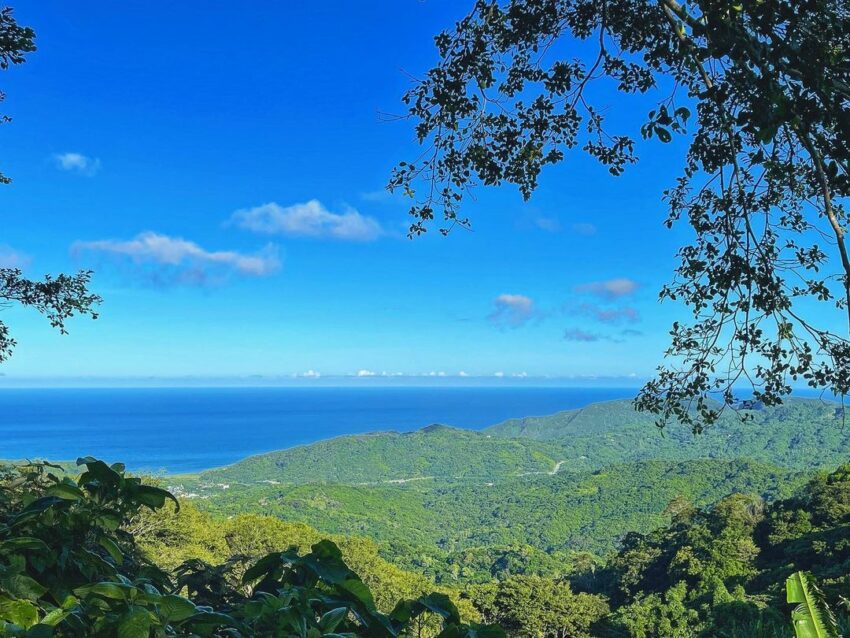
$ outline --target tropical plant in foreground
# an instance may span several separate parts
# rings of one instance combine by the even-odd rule
[[[141,638],[183,636],[244,638],[290,636],[301,638],[346,637],[394,638],[415,633],[453,638],[471,636],[499,638],[504,634],[498,627],[463,624],[454,603],[439,593],[399,602],[389,615],[378,612],[368,586],[344,562],[337,546],[327,540],[314,544],[310,553],[300,556],[295,549],[270,553],[243,572],[234,573],[235,562],[213,567],[198,560],[186,562],[170,575],[144,558],[127,526],[142,508],[159,509],[175,498],[167,491],[125,474],[124,466],[87,458],[77,460],[84,469],[76,479],[64,475],[59,466],[42,463],[10,467],[0,472],[0,637],[98,637]]]
[[[792,612],[792,621],[797,638],[839,638],[839,631],[837,621],[825,601],[823,594],[812,579],[804,572],[798,571],[787,578],[786,583],[787,602],[796,605]]]

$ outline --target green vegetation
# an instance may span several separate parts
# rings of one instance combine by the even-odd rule
[[[850,581],[850,463],[831,473],[819,473],[791,496],[768,503],[754,495],[732,494],[703,509],[680,497],[667,507],[667,523],[647,533],[630,532],[604,561],[575,556],[565,573],[553,577],[505,572],[483,584],[436,588],[424,575],[404,571],[381,558],[373,541],[349,537],[326,539],[314,528],[252,513],[222,519],[201,511],[186,501],[181,508],[167,491],[93,459],[82,459],[83,472],[73,480],[56,467],[42,464],[7,467],[0,479],[0,635],[33,638],[75,636],[142,638],[166,636],[314,636],[359,635],[382,638],[411,635],[451,637],[500,636],[494,624],[517,638],[649,638],[762,637],[835,638],[850,625],[841,603]]]
[[[662,433],[653,428],[653,416],[635,410],[631,401],[615,401],[592,404],[582,409],[562,412],[554,415],[511,420],[489,428],[484,431],[494,436],[527,438],[537,441],[563,444],[570,466],[577,462],[584,462],[590,467],[600,467],[624,461],[661,458],[679,461],[698,458],[749,459],[792,469],[807,470],[836,466],[847,459],[850,448],[850,429],[844,428],[843,408],[835,402],[812,399],[790,399],[780,406],[766,407],[756,404],[754,409],[739,409],[737,413],[727,411],[697,437],[685,428],[668,426]]]
[[[373,434],[346,436],[249,458],[231,466],[202,473],[201,479],[208,482],[252,482],[268,480],[290,483],[336,482],[341,483],[376,483],[436,477],[447,479],[477,479],[502,478],[524,472],[551,472],[560,458],[560,446],[544,443],[495,438],[477,432],[433,424],[416,432],[404,433],[386,432]]]
[[[629,534],[603,567],[570,576],[572,582],[590,593],[607,597],[612,611],[598,628],[599,636],[674,636],[682,638],[705,636],[791,636],[784,603],[786,580],[800,570],[810,572],[823,585],[825,599],[836,610],[850,583],[850,545],[847,541],[850,522],[850,465],[831,473],[818,475],[794,496],[768,505],[753,496],[734,494],[703,510],[681,501],[673,509],[671,523],[648,534]],[[814,587],[807,587],[810,595],[809,605],[824,610]],[[796,606],[801,592],[791,587],[787,599]],[[837,620],[845,632],[849,626],[846,615]],[[796,609],[795,618],[806,611]]]
[[[85,468],[77,480],[55,474],[56,466],[33,465],[10,467],[0,479],[0,635],[33,638],[65,637],[140,638],[173,636],[268,637],[272,636],[393,638],[414,633],[455,638],[478,636],[497,638],[502,632],[496,627],[463,624],[458,609],[447,595],[439,592],[397,602],[388,613],[380,612],[368,586],[344,563],[339,548],[327,539],[314,543],[309,553],[301,555],[295,547],[276,547],[257,561],[249,552],[231,556],[224,564],[213,566],[194,557],[167,572],[155,563],[143,539],[165,528],[156,515],[172,497],[167,491],[125,475],[123,467],[91,459],[80,459]],[[264,550],[265,537],[252,525],[246,538],[233,528],[234,545],[241,550]],[[206,531],[192,542],[206,542]],[[174,509],[171,522],[182,515]]]
[[[193,477],[169,477],[148,485],[123,475],[123,468],[86,460],[91,468],[76,481],[53,476],[41,466],[20,466],[4,479],[8,515],[14,520],[30,504],[44,529],[26,535],[41,539],[51,524],[61,531],[48,545],[84,538],[79,550],[97,566],[45,578],[71,578],[70,598],[43,594],[0,607],[9,622],[59,618],[55,635],[76,635],[62,624],[80,616],[87,635],[110,635],[129,611],[145,610],[146,637],[218,630],[188,619],[215,609],[250,635],[264,635],[244,617],[254,594],[253,566],[271,554],[287,565],[342,560],[370,592],[368,601],[379,618],[391,618],[399,601],[436,596],[468,622],[496,623],[516,638],[688,638],[792,635],[783,584],[799,570],[808,574],[790,593],[817,592],[816,582],[823,586],[822,610],[836,609],[840,626],[848,624],[839,601],[850,582],[850,465],[828,474],[817,469],[846,457],[839,406],[817,401],[793,401],[782,407],[748,410],[745,422],[723,417],[698,438],[686,430],[659,432],[626,402],[610,402],[555,415],[510,421],[476,433],[436,425],[410,434],[384,433],[346,437],[256,457]],[[41,545],[32,565],[6,557],[7,575],[24,575],[47,587],[39,569],[58,564]],[[127,596],[94,603],[86,587],[102,580],[149,592],[137,600]],[[192,615],[173,623],[161,614],[162,596],[183,596],[194,605]],[[419,616],[415,631],[436,636],[442,616]],[[9,600],[23,595],[10,582],[0,587]],[[29,545],[0,541],[0,546],[27,553]],[[794,607],[798,633],[806,610]],[[11,534],[23,534],[26,528],[5,523]],[[166,486],[180,498],[181,508],[170,501]],[[110,496],[109,480],[122,487]],[[687,460],[673,460],[677,448]],[[317,581],[307,587],[334,587]],[[12,627],[9,635],[28,635]]]
[[[305,547],[323,534],[331,534],[383,602],[386,581],[398,583],[390,590],[411,598],[435,583],[472,617],[499,624],[516,637],[673,638],[792,636],[791,609],[784,601],[784,581],[802,569],[823,585],[828,606],[836,610],[850,583],[850,474],[846,467],[827,475],[819,469],[842,464],[849,454],[840,406],[816,400],[795,400],[778,407],[747,406],[745,421],[727,413],[697,438],[686,429],[654,430],[649,417],[634,411],[628,401],[613,401],[550,416],[512,420],[474,434],[440,426],[405,435],[393,433],[344,438],[265,455],[190,479],[171,479],[197,508],[184,508],[205,520],[201,527],[234,540],[227,526],[238,525],[248,511],[263,514],[243,527],[264,530],[273,525]],[[372,473],[370,461],[377,456],[385,459]],[[297,467],[311,467],[307,477],[295,475]],[[500,454],[497,464],[488,464],[488,454]],[[362,549],[349,556],[349,542]],[[433,454],[422,449],[434,440]]]
[[[838,636],[838,627],[834,616],[825,601],[821,592],[805,572],[796,572],[786,579],[786,586],[787,602],[798,605],[792,612],[792,619],[797,638],[833,638]]]
[[[377,541],[384,549],[384,555],[403,567],[424,572],[442,582],[484,582],[502,573],[559,574],[569,568],[572,554],[586,552],[602,555],[614,549],[619,539],[629,531],[647,532],[669,520],[665,510],[672,499],[683,498],[702,506],[714,502],[732,491],[749,492],[770,499],[787,495],[804,481],[799,475],[754,462],[701,460],[681,463],[655,461],[618,465],[592,472],[548,474],[507,479],[500,482],[453,483],[417,482],[404,485],[357,486],[334,484],[288,485],[230,485],[228,489],[211,488],[205,492],[208,498],[197,500],[199,508],[229,517],[250,510],[304,523],[328,533],[364,535]]]
[[[590,554],[597,561],[615,548],[627,532],[647,532],[669,521],[668,503],[680,498],[702,508],[734,492],[753,494],[769,501],[787,497],[806,480],[806,472],[843,463],[850,448],[850,430],[843,429],[841,408],[836,403],[800,399],[781,406],[744,410],[745,421],[728,412],[698,437],[685,428],[654,429],[650,416],[635,411],[629,401],[611,401],[549,416],[512,420],[476,433],[437,425],[407,434],[383,433],[345,437],[259,456],[191,478],[168,479],[178,493],[194,495],[199,508],[224,517],[253,511],[308,525],[326,534],[367,536],[379,545],[382,556],[405,569],[420,572],[442,584],[481,583],[509,574],[561,576]]]
[[[477,432],[442,426],[430,426],[415,432],[401,434],[392,432],[347,436],[248,458],[233,465],[200,473],[200,484],[277,482],[297,484],[325,482],[350,484],[413,483],[433,479],[437,481],[492,482],[522,475],[544,475],[556,469],[560,472],[598,469],[617,463],[655,459],[682,461],[693,459],[749,459],[794,470],[808,470],[835,466],[845,460],[850,446],[850,429],[843,428],[843,411],[837,403],[810,399],[793,399],[780,406],[743,410],[739,414],[727,413],[698,437],[685,428],[668,427],[663,433],[654,428],[651,416],[635,411],[631,401],[625,400],[598,403],[549,416],[515,419]]]

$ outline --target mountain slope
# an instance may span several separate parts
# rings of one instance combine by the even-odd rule
[[[730,411],[701,435],[693,435],[688,429],[673,424],[662,432],[655,427],[652,416],[634,411],[630,401],[610,401],[547,416],[510,420],[479,432],[435,425],[410,433],[385,432],[342,437],[252,457],[227,467],[201,473],[200,482],[217,483],[273,481],[298,484],[324,482],[355,484],[405,482],[434,478],[440,480],[501,480],[519,475],[598,469],[611,464],[656,459],[676,461],[711,458],[728,459],[746,458],[794,470],[805,470],[838,465],[850,458],[850,428],[844,428],[838,404],[816,400],[794,399],[782,406],[742,412],[751,418],[742,422],[740,416]]]
[[[699,460],[678,463],[651,461],[614,466],[601,471],[549,474],[509,479],[497,483],[479,482],[448,484],[422,481],[405,485],[361,486],[329,484],[282,486],[260,485],[233,485],[227,490],[210,491],[198,506],[228,516],[249,510],[307,524],[324,532],[364,535],[398,551],[389,550],[394,560],[407,568],[428,560],[421,557],[485,547],[530,546],[544,553],[586,550],[601,554],[613,549],[621,536],[629,531],[648,531],[668,521],[664,510],[675,497],[683,497],[698,505],[707,505],[732,492],[746,492],[770,499],[788,495],[805,480],[802,476],[762,464],[746,461]]]
[[[836,466],[850,458],[850,428],[843,427],[841,408],[837,403],[808,399],[791,399],[781,406],[741,411],[749,420],[742,421],[740,415],[729,410],[701,435],[693,435],[688,429],[676,424],[670,425],[662,432],[655,427],[653,416],[636,412],[628,400],[597,403],[578,410],[565,411],[553,415],[510,420],[483,430],[495,437],[518,438],[562,444],[567,465],[574,467],[603,467],[611,463],[649,459],[746,458],[797,470]]]
[[[528,472],[551,472],[561,458],[560,445],[536,441],[499,438],[478,432],[437,425],[432,425],[418,431],[406,433],[387,432],[342,437],[252,457],[230,466],[204,472],[199,477],[202,482],[245,482],[274,481],[298,484],[320,482],[353,483],[374,483],[406,481],[435,477],[442,479],[502,478]]]

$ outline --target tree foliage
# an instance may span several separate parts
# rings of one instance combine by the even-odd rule
[[[215,567],[197,559],[186,561],[169,575],[145,557],[127,526],[138,525],[142,509],[161,510],[168,500],[176,501],[168,491],[125,474],[123,466],[87,458],[77,461],[84,469],[78,478],[62,477],[57,466],[38,464],[10,468],[0,483],[0,635],[42,638],[53,636],[143,638],[166,636],[207,636],[252,637],[293,636],[315,638],[336,636],[392,638],[411,632],[424,617],[433,621],[441,638],[499,638],[503,633],[496,627],[463,624],[457,608],[447,595],[438,592],[398,602],[388,614],[378,611],[370,589],[344,562],[339,547],[327,540],[316,542],[306,555],[293,548],[274,551],[253,562],[234,579],[233,561]]]
[[[45,276],[43,280],[33,280],[25,277],[19,268],[0,267],[0,308],[15,304],[33,308],[45,316],[53,327],[66,334],[66,320],[76,315],[88,315],[94,318],[98,317],[93,308],[102,301],[100,297],[89,292],[88,287],[92,273],[88,271],[82,271],[72,275]],[[26,54],[35,51],[35,34],[32,28],[20,25],[15,20],[11,7],[0,8],[0,70],[7,70],[10,66],[22,64],[26,59]],[[0,362],[5,361],[11,355],[16,343],[5,323],[0,320]],[[6,123],[12,119],[7,115],[0,113],[0,123]],[[0,172],[0,183],[8,184],[11,180]],[[5,94],[0,90],[0,103],[5,99]]]
[[[518,576],[507,578],[494,584],[482,586],[473,592],[473,597],[486,620],[502,626],[510,635],[519,638],[592,638],[591,627],[608,613],[608,606],[603,598],[585,593],[574,593],[568,582],[531,576]]]
[[[18,65],[24,63],[26,54],[36,50],[34,42],[35,34],[32,28],[19,25],[13,16],[12,8],[4,7],[0,9],[0,70],[6,70],[12,65]],[[4,114],[0,114],[0,123],[6,123],[11,121],[11,116]],[[0,183],[10,183],[10,179],[0,172]],[[0,103],[6,98],[5,93],[0,90]]]
[[[567,151],[579,147],[617,175],[636,160],[634,135],[609,131],[603,107],[594,103],[592,85],[606,82],[622,94],[653,93],[658,102],[639,126],[641,136],[669,143],[674,135],[687,135],[688,147],[681,175],[665,193],[668,227],[683,219],[694,229],[695,241],[679,250],[681,262],[660,298],[683,301],[692,311],[692,321],[673,323],[668,362],[642,391],[637,406],[658,414],[660,426],[672,418],[698,429],[715,420],[722,409],[708,399],[718,393],[729,404],[735,383],[748,380],[760,402],[778,404],[796,379],[844,396],[850,389],[850,265],[845,244],[846,198],[850,192],[850,10],[846,3],[821,0],[761,0],[736,3],[702,0],[681,4],[674,0],[478,0],[469,14],[435,39],[440,61],[403,96],[424,152],[416,161],[399,163],[388,185],[413,197],[411,235],[422,233],[439,216],[442,232],[471,223],[459,213],[462,199],[473,185],[516,184],[525,198],[531,197],[543,167],[563,161]],[[836,316],[818,322],[811,304],[832,307]]]

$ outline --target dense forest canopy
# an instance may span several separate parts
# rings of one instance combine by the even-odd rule
[[[845,243],[846,198],[850,191],[850,12],[847,3],[819,0],[697,1],[681,4],[674,0],[478,0],[468,15],[435,38],[440,60],[403,97],[423,151],[415,161],[399,163],[388,186],[413,198],[411,236],[425,232],[436,218],[442,218],[441,232],[472,223],[459,211],[463,198],[475,184],[515,184],[526,199],[532,195],[544,167],[566,160],[568,151],[579,146],[617,176],[636,160],[634,134],[608,130],[605,104],[594,103],[590,86],[607,81],[622,94],[650,93],[658,103],[635,127],[643,137],[669,142],[674,135],[686,135],[689,144],[680,177],[669,176],[667,226],[685,218],[696,239],[679,250],[680,263],[660,299],[682,301],[693,311],[690,323],[674,322],[666,361],[638,397],[638,407],[658,414],[660,426],[671,418],[700,429],[734,401],[734,386],[747,382],[758,400],[776,405],[797,381],[844,396],[850,389],[850,264]],[[710,395],[721,395],[721,405],[711,402]]]
[[[783,601],[786,578],[803,579],[823,607],[839,610],[837,622],[846,630],[849,621],[839,604],[848,584],[850,549],[846,541],[850,517],[850,467],[817,475],[791,497],[768,503],[756,496],[733,494],[708,507],[697,507],[682,497],[669,502],[668,523],[648,532],[625,534],[619,549],[603,559],[574,559],[568,571],[556,577],[511,572],[477,585],[437,587],[425,576],[400,569],[382,558],[374,542],[348,536],[322,540],[327,535],[310,527],[256,514],[214,518],[186,500],[179,504],[161,486],[127,475],[121,466],[80,458],[80,469],[65,474],[60,467],[41,464],[5,467],[0,478],[0,633],[35,638],[54,636],[302,636],[358,635],[391,638],[402,635],[499,638],[502,629],[477,623],[496,623],[516,638],[679,638],[789,636],[791,628]],[[831,638],[839,634],[831,630],[817,635]],[[798,621],[805,610],[794,609]]]

